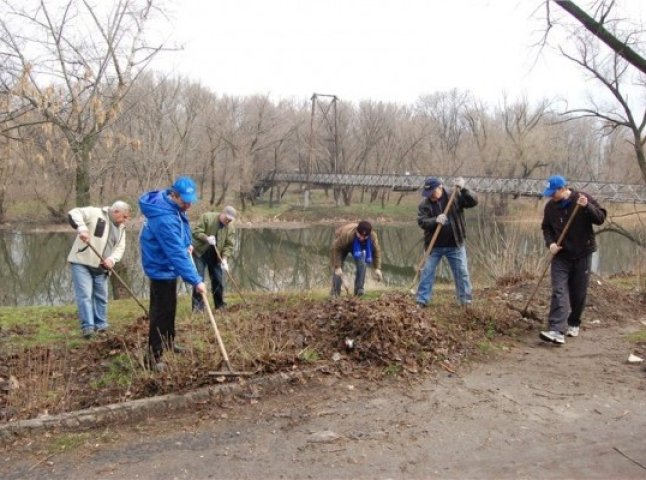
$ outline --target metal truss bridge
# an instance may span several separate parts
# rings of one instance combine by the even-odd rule
[[[327,188],[349,186],[376,188],[389,188],[395,191],[414,191],[420,189],[424,185],[425,176],[416,175],[382,174],[347,174],[317,173],[313,174],[272,172],[256,185],[256,192],[261,193],[277,183],[294,183],[309,184],[314,188]],[[546,180],[514,178],[472,177],[464,176],[468,188],[480,193],[493,193],[529,197],[539,197],[546,186]],[[574,180],[569,182],[569,186],[575,190],[584,191],[600,201],[621,203],[646,204],[646,185],[640,184],[624,184]],[[451,185],[455,177],[447,176],[439,176],[446,185]]]

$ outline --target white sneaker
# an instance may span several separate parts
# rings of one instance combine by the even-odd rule
[[[565,337],[562,333],[555,331],[543,331],[539,333],[542,340],[559,344],[565,344]]]
[[[567,330],[566,335],[569,337],[578,337],[579,335],[580,327],[576,326],[569,326]]]

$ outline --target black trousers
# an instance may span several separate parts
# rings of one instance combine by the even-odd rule
[[[149,332],[149,347],[156,360],[160,358],[164,349],[172,348],[174,342],[175,332],[175,321],[177,302],[177,279],[169,280],[154,280],[150,279],[150,302],[149,313],[150,317]]]
[[[552,260],[551,269],[551,275],[552,291],[549,318],[550,330],[564,333],[568,326],[580,326],[582,314],[585,306],[590,274],[592,254],[573,260],[557,254]]]
[[[224,298],[224,277],[222,268],[220,263],[213,248],[211,247],[201,256],[193,255],[193,260],[199,275],[205,279],[204,274],[207,269],[210,277],[212,294],[215,308],[217,309],[221,308],[225,305]],[[204,308],[202,296],[193,289],[192,296],[192,307],[193,311],[203,311]]]

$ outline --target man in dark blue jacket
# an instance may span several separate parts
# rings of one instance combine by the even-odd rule
[[[149,356],[147,360],[150,367],[161,370],[166,366],[160,361],[164,348],[175,348],[175,321],[177,301],[177,276],[194,287],[196,292],[201,294],[206,292],[206,287],[191,259],[191,231],[186,211],[198,200],[195,183],[188,177],[179,177],[169,189],[149,192],[142,195],[139,200],[140,211],[146,216],[140,235],[140,244],[143,269],[150,280],[150,299]]]
[[[436,269],[443,256],[447,258],[452,273],[456,290],[456,296],[459,304],[468,307],[472,302],[472,288],[468,268],[468,262],[465,244],[466,240],[466,225],[464,217],[464,210],[475,207],[479,202],[475,193],[465,187],[465,181],[461,176],[454,180],[454,200],[447,210],[452,195],[445,189],[441,180],[436,177],[428,177],[425,182],[422,193],[424,200],[419,204],[417,220],[419,227],[424,230],[424,246],[427,250],[437,230],[437,236],[421,272],[416,298],[417,304],[422,307],[426,306],[432,298]]]

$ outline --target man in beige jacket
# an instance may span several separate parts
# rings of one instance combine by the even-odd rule
[[[69,222],[78,233],[67,259],[71,266],[73,285],[83,337],[90,340],[95,333],[102,333],[108,328],[107,315],[108,290],[107,281],[108,272],[123,256],[126,244],[125,225],[130,216],[130,206],[122,201],[117,201],[110,207],[81,207],[72,209],[68,213]],[[90,245],[100,254],[100,258]]]
[[[339,296],[341,292],[341,285],[345,284],[343,274],[343,264],[347,255],[351,253],[355,262],[356,268],[354,287],[354,295],[361,297],[364,293],[364,285],[367,265],[371,265],[374,269],[374,276],[377,281],[383,281],[383,276],[381,270],[381,250],[376,233],[372,229],[372,225],[366,220],[355,223],[349,223],[338,228],[335,232],[335,238],[331,247],[331,265],[333,269],[333,275],[332,296]]]

